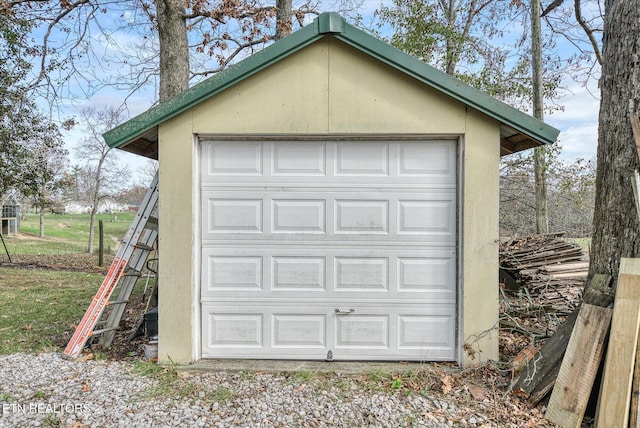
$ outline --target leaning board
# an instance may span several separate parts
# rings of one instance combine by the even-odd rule
[[[559,372],[545,415],[546,418],[564,428],[571,427],[579,428],[587,406],[595,378],[601,361],[605,340],[608,332],[612,314],[612,309],[582,303],[581,307],[562,362]]]
[[[632,379],[633,375],[636,349],[640,324],[640,259],[623,258],[621,261],[609,341],[598,405],[596,427],[628,427]]]

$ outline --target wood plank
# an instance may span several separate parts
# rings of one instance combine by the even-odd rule
[[[596,426],[603,427],[627,427],[629,422],[629,413],[631,394],[631,388],[640,321],[640,259],[623,258],[621,261],[609,341],[605,363],[602,385],[600,390],[596,420]]]
[[[558,271],[579,270],[588,270],[589,266],[589,261],[581,261],[579,262],[573,262],[551,265],[543,266],[541,269],[549,273]]]
[[[635,102],[632,100],[630,100],[629,109],[629,115],[633,134],[635,141],[637,152],[640,158],[640,120],[639,113],[636,109]]]
[[[596,375],[603,355],[604,343],[608,333],[612,313],[612,309],[586,304],[582,304],[562,362],[545,415],[547,419],[565,428],[570,427],[580,427],[585,412]]]
[[[639,409],[640,402],[639,398],[640,392],[640,340],[636,347],[636,353],[633,377],[631,396],[631,406],[630,419],[629,428],[640,428],[640,422],[639,417],[640,407]]]
[[[638,217],[640,220],[640,175],[636,169],[634,173],[633,177],[631,177],[632,186],[634,194],[634,196]]]
[[[530,403],[536,404],[542,400],[553,387],[578,314],[577,310],[571,314],[557,330],[555,334],[544,344],[534,359],[528,363],[519,376],[515,378],[511,388],[515,394],[527,397]],[[590,279],[585,287],[583,303],[605,307],[609,306],[613,301],[613,291],[610,286],[612,276],[600,274],[596,274]]]

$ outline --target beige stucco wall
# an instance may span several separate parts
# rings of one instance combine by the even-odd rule
[[[232,87],[162,125],[159,130],[160,190],[160,240],[161,280],[159,330],[159,358],[165,361],[170,358],[177,363],[187,363],[198,357],[199,333],[198,293],[199,233],[197,174],[197,147],[193,135],[289,135],[295,134],[330,135],[432,135],[459,138],[462,157],[461,186],[461,266],[462,277],[460,335],[466,345],[460,357],[466,366],[498,358],[497,320],[498,316],[497,281],[499,127],[497,123],[409,77],[334,39],[325,38]]]

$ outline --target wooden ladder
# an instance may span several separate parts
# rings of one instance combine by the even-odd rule
[[[88,340],[93,336],[100,335],[100,345],[107,347],[111,344],[131,294],[158,236],[157,218],[158,186],[158,173],[154,178],[123,241],[118,250],[104,280],[66,347],[63,353],[63,357],[74,360],[80,355]],[[104,311],[107,306],[112,306],[108,319],[102,319]],[[119,291],[115,300],[109,300],[120,282]]]

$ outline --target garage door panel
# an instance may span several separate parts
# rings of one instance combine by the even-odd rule
[[[426,144],[404,143],[398,143],[398,164],[397,177],[419,177],[427,179],[430,178],[434,180],[440,178],[454,182],[456,178],[456,146],[449,141],[441,142],[433,142]]]
[[[429,293],[440,292],[449,293],[453,296],[455,294],[456,274],[455,257],[436,257],[432,258],[422,257],[399,257],[397,260],[398,265],[397,272],[398,277],[396,282],[400,293]]]
[[[352,349],[365,349],[388,350],[390,347],[390,325],[389,315],[369,314],[354,314],[336,316],[334,325],[335,329],[335,349],[342,349],[347,348]]]
[[[389,224],[389,200],[383,200],[343,199],[336,199],[334,202],[335,213],[334,217],[335,221],[333,230],[335,234],[389,234],[390,229]]]
[[[207,200],[206,214],[207,212],[206,225],[208,234],[228,234],[232,233],[247,234],[261,234],[263,231],[263,203],[262,199],[236,199],[212,198]]]
[[[325,221],[326,204],[326,200],[307,200],[286,199],[284,200],[271,200],[271,211],[272,225],[271,232],[274,234],[305,234],[309,233],[322,234],[326,233],[326,219]]]
[[[432,200],[400,200],[397,205],[398,209],[398,225],[397,230],[398,234],[409,235],[440,235],[450,239],[456,236],[456,219],[455,204],[453,200]]]
[[[356,192],[332,191],[305,188],[294,191],[220,191],[205,189],[202,197],[203,217],[203,240],[233,239],[244,240],[309,240],[308,234],[323,236],[316,239],[320,244],[325,240],[352,242],[356,240],[370,240],[372,236],[392,243],[413,241],[425,244],[444,243],[455,245],[457,233],[456,222],[457,217],[455,192],[449,190],[424,192],[420,194],[378,191]]]
[[[376,360],[400,359],[414,361],[453,359],[455,353],[455,342],[449,332],[455,328],[455,308],[448,309],[411,304],[395,307],[382,306],[344,305],[340,307],[326,303],[311,306],[303,303],[287,305],[260,305],[244,302],[242,308],[218,305],[203,305],[203,334],[204,340],[203,357],[252,358],[285,358],[326,359],[329,350],[335,360],[363,359]]]
[[[287,292],[298,291],[306,292],[311,291],[326,291],[327,284],[325,280],[326,270],[326,261],[325,257],[274,256],[271,259],[273,280],[271,282],[273,291],[287,293]]]
[[[273,348],[319,348],[323,349],[327,347],[327,337],[326,333],[327,317],[325,314],[300,314],[274,313],[272,316],[273,331],[271,344]]]
[[[345,291],[366,293],[375,292],[389,292],[389,259],[376,257],[336,257],[334,266],[335,278],[335,289],[337,293]]]
[[[390,167],[389,162],[389,143],[383,142],[367,143],[367,150],[363,151],[360,145],[345,144],[339,145],[335,148],[335,176],[342,177],[352,177],[356,176],[371,177],[385,177],[389,176]]]
[[[206,287],[207,291],[213,293],[224,291],[236,292],[239,290],[244,290],[253,293],[263,291],[263,258],[259,256],[247,257],[241,256],[237,257],[231,256],[213,256],[206,259],[207,263],[206,269],[207,275],[204,279],[203,283]]]
[[[320,177],[325,175],[326,167],[326,142],[299,142],[295,144],[288,142],[277,142],[272,144],[271,169],[271,175],[275,177],[282,176],[307,176]]]
[[[448,332],[455,328],[455,320],[452,316],[415,315],[401,315],[398,320],[398,348],[402,350],[413,350],[418,351],[423,355],[428,355],[428,352],[437,351],[452,351],[456,343]]]
[[[241,313],[207,312],[203,314],[205,320],[204,337],[207,338],[206,344],[208,348],[263,348],[263,314],[246,312]]]
[[[205,170],[203,172],[205,177],[210,176],[220,177],[229,176],[236,178],[241,176],[252,177],[263,176],[263,145],[259,142],[243,142],[239,144],[236,142],[218,142],[215,144],[207,144],[203,145],[203,159],[207,159],[204,163]]]
[[[323,142],[319,141],[293,142],[220,141],[210,142],[204,141],[202,145],[202,183],[229,184],[255,183],[281,185],[287,185],[293,178],[298,183],[311,183],[320,185],[341,184],[347,179],[353,185],[375,184],[380,185],[417,184],[427,188],[432,185],[445,186],[456,186],[456,145],[454,141],[404,142],[362,141],[358,142]]]
[[[290,245],[286,246],[242,248],[212,247],[203,249],[202,289],[201,293],[203,301],[232,297],[242,298],[251,296],[256,299],[274,299],[286,297],[315,299],[365,299],[372,295],[389,299],[427,299],[432,302],[446,302],[453,306],[456,294],[456,252],[455,248],[430,249],[395,249],[379,250],[357,247],[316,249]]]

